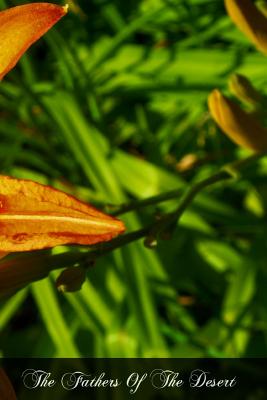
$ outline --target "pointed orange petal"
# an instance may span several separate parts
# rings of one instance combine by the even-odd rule
[[[26,251],[53,247],[58,245],[69,244],[81,244],[88,245],[109,240],[121,233],[125,230],[123,223],[116,219],[101,212],[69,195],[48,186],[41,185],[31,181],[16,179],[4,176],[0,176],[0,252],[9,252]]]
[[[10,8],[0,12],[0,79],[2,79],[16,64],[20,58],[28,48],[52,27],[61,17],[65,15],[67,11],[67,7],[63,7],[49,3],[32,3],[28,4]]]

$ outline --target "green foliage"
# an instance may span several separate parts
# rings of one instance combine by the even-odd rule
[[[1,173],[53,185],[99,207],[115,206],[161,194],[174,189],[186,190],[187,186],[216,172],[221,166],[245,155],[218,131],[208,115],[206,101],[208,94],[214,87],[227,88],[227,78],[233,71],[246,75],[265,95],[267,90],[266,58],[255,51],[231,23],[221,2],[206,0],[144,0],[134,1],[78,0],[71,2],[70,13],[23,57],[18,66],[0,85],[0,163]],[[77,293],[57,293],[55,281],[60,272],[51,272],[49,278],[37,282],[1,302],[0,315],[1,355],[6,356],[73,357],[77,356],[108,357],[225,357],[267,355],[266,292],[266,212],[267,200],[265,159],[247,169],[241,180],[216,185],[201,193],[183,215],[169,240],[159,240],[157,249],[146,249],[142,239],[122,247],[97,259],[95,266],[88,269],[86,282]],[[122,216],[129,232],[150,224],[154,214],[172,211],[178,204],[178,198],[137,209]],[[83,254],[85,249],[65,247],[53,250],[51,262],[54,268],[63,268],[56,255],[75,250],[76,254]],[[185,161],[191,159],[196,161],[185,169]],[[1,8],[12,5],[7,1],[0,1]]]

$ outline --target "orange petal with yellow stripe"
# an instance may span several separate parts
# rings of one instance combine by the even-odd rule
[[[16,64],[20,58],[28,48],[51,28],[60,18],[66,14],[67,10],[67,6],[63,7],[50,3],[32,3],[10,8],[0,12],[0,79],[2,79]]]
[[[65,193],[48,186],[42,185],[29,180],[20,180],[4,176],[0,176],[0,252],[4,253],[34,250],[53,247],[58,245],[69,244],[76,244],[89,245],[110,240],[125,230],[124,225],[121,221],[110,216],[88,205]]]

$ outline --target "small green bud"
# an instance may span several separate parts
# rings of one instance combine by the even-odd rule
[[[56,285],[58,290],[63,293],[68,292],[74,292],[80,290],[86,278],[86,271],[84,268],[80,267],[70,267],[61,272],[59,276],[56,281]]]
[[[145,247],[150,248],[148,249],[153,249],[157,247],[158,243],[158,242],[154,235],[150,235],[145,238],[144,243]]]

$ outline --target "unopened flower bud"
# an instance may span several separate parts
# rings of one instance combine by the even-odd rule
[[[153,249],[157,247],[158,243],[157,239],[153,236],[150,235],[145,238],[144,243],[145,247],[150,248],[148,249]]]
[[[197,164],[199,160],[198,156],[196,154],[190,153],[188,154],[186,154],[176,165],[176,170],[181,173],[189,171],[194,168]]]
[[[251,41],[256,46],[258,50],[267,55],[267,19],[259,9],[255,6],[251,0],[225,0],[225,6],[227,11],[229,15],[233,21],[237,26]]]
[[[74,292],[80,290],[86,278],[86,272],[85,268],[79,267],[70,267],[61,272],[61,273],[57,279],[56,282],[57,289],[61,292]]]
[[[250,104],[255,105],[261,101],[261,96],[259,92],[255,89],[251,83],[245,76],[238,74],[233,74],[230,78],[229,83],[229,87],[231,91],[239,100]]]
[[[262,126],[256,118],[243,110],[235,103],[221,94],[219,90],[214,90],[210,95],[208,99],[208,103],[211,114],[213,118],[226,135],[233,141],[240,146],[257,152],[267,151],[267,129]]]

